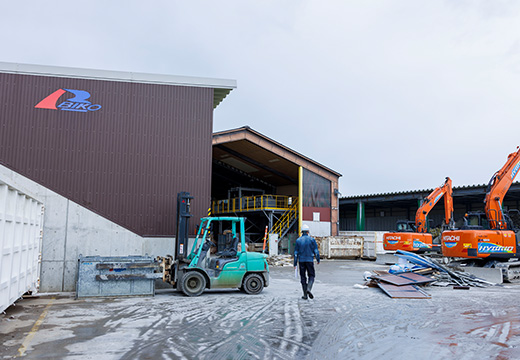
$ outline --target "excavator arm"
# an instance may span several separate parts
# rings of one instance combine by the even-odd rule
[[[485,211],[491,229],[507,229],[507,226],[502,209],[502,201],[520,169],[520,150],[517,146],[517,151],[508,155],[507,161],[503,167],[493,175],[488,185],[484,202],[485,202]]]
[[[429,213],[439,200],[444,196],[445,214],[445,225],[450,226],[452,219],[453,211],[452,188],[452,182],[448,176],[443,184],[437,188],[430,194],[424,200],[422,204],[419,208],[416,213],[415,223],[417,232],[423,233],[427,232],[426,218]]]

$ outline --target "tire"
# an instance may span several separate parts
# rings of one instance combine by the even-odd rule
[[[186,273],[185,273],[181,280],[180,287],[182,292],[186,295],[192,297],[201,295],[204,291],[206,286],[206,281],[203,275],[196,271],[191,271]]]
[[[263,290],[264,286],[264,282],[263,278],[260,274],[254,273],[253,273],[246,276],[243,282],[243,288],[246,293],[251,295],[255,295],[260,293]]]

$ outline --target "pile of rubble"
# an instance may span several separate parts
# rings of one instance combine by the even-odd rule
[[[387,295],[393,298],[432,298],[429,294],[425,293],[419,286],[429,285],[436,286],[453,286],[454,289],[468,289],[471,287],[484,287],[497,285],[477,277],[471,274],[447,268],[433,259],[410,252],[398,250],[396,254],[399,258],[399,262],[391,267],[389,271],[375,271],[365,273],[366,286],[380,287]]]
[[[269,265],[274,266],[290,266],[292,267],[294,263],[294,259],[293,256],[289,255],[274,255],[276,256],[271,256],[267,258],[267,261]]]

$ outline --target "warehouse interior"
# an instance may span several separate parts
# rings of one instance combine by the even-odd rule
[[[300,204],[301,191],[300,180],[300,167],[325,179],[329,189],[337,189],[339,174],[252,129],[248,125],[240,128],[213,133],[212,181],[212,200],[211,211],[212,215],[222,215],[245,216],[247,220],[246,237],[256,250],[261,249],[267,229],[270,233],[277,233],[282,240],[280,247],[282,252],[291,253],[291,244],[297,238],[300,222],[307,220],[299,213],[303,213],[304,204]],[[331,217],[332,207],[337,208],[337,195],[332,191],[319,193],[324,197],[328,197],[325,202],[332,206],[314,211],[322,215],[310,225],[315,227],[314,234],[330,235],[337,232],[337,224],[332,224]],[[328,227],[324,234],[323,227]],[[317,223],[322,223],[321,229]]]

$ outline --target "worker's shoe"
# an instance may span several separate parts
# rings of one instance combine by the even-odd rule
[[[307,286],[306,284],[302,284],[302,288],[304,296],[303,294],[302,299],[306,300],[308,299],[307,292]]]
[[[312,293],[311,292],[313,286],[314,280],[315,279],[311,279],[310,281],[309,279],[309,282],[307,286],[307,294],[310,299],[313,299],[314,297]]]

